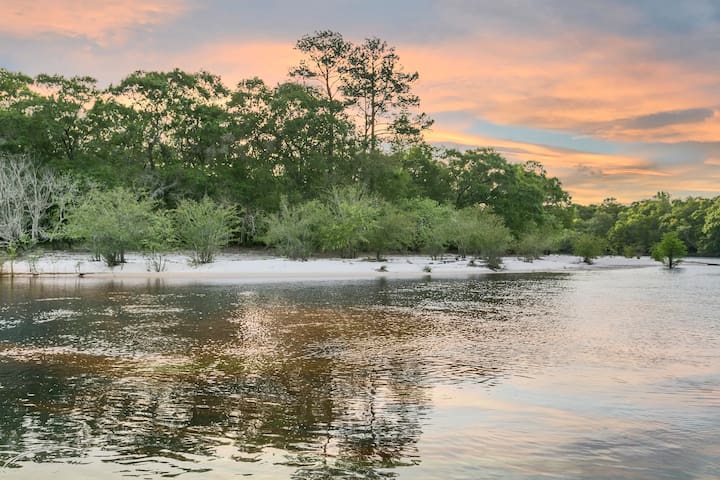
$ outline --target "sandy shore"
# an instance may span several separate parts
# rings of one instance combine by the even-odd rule
[[[255,253],[226,253],[219,255],[213,263],[196,267],[189,265],[187,256],[177,254],[167,255],[165,271],[154,272],[144,256],[136,254],[127,255],[127,263],[111,269],[100,262],[93,261],[88,254],[52,252],[35,259],[24,258],[15,262],[14,273],[24,275],[53,276],[80,275],[84,277],[137,278],[204,278],[227,279],[344,279],[389,277],[410,278],[430,275],[439,277],[499,273],[562,272],[610,268],[624,268],[660,266],[649,257],[631,258],[608,256],[596,259],[593,265],[584,264],[579,257],[567,255],[549,255],[530,263],[514,257],[504,257],[501,271],[495,272],[487,268],[479,261],[474,267],[465,260],[450,256],[435,261],[426,256],[389,256],[382,263],[361,258],[353,259],[327,258],[310,260],[303,262]],[[9,272],[9,266],[6,262],[4,272]]]

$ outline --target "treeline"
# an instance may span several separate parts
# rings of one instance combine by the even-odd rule
[[[135,71],[116,84],[101,89],[92,77],[32,76],[0,69],[0,243],[8,251],[41,242],[86,243],[109,261],[121,261],[125,249],[195,248],[190,240],[179,237],[190,228],[187,209],[207,207],[209,212],[224,212],[214,244],[271,245],[290,257],[304,258],[321,252],[350,256],[368,252],[378,257],[389,251],[422,251],[434,256],[449,251],[485,258],[492,265],[502,253],[517,253],[530,259],[550,251],[568,251],[589,245],[602,253],[645,254],[667,231],[677,231],[692,253],[720,254],[720,207],[717,199],[671,200],[664,195],[626,207],[610,200],[590,207],[574,206],[557,178],[549,177],[539,162],[512,163],[490,148],[463,151],[430,147],[423,140],[423,131],[432,125],[412,90],[419,74],[405,71],[394,48],[375,37],[354,45],[335,32],[323,31],[302,37],[296,45],[304,60],[288,69],[291,81],[272,86],[255,77],[229,88],[212,73]],[[122,221],[146,233],[122,241],[100,240],[100,230],[124,238]],[[105,223],[92,225],[92,217],[103,218]],[[213,257],[197,253],[196,261]]]
[[[589,233],[603,240],[605,252],[629,256],[649,254],[652,248],[665,234],[674,233],[686,245],[689,255],[720,256],[720,197],[709,198],[691,197],[684,199],[673,199],[666,192],[660,192],[652,198],[635,202],[627,206],[620,204],[612,198],[608,198],[598,205],[583,206],[575,205],[573,227],[577,231]]]

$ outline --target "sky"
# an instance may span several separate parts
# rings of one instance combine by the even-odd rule
[[[40,73],[94,76],[102,86],[115,83],[134,70],[205,70],[220,75],[229,87],[244,78],[258,76],[271,84],[288,80],[288,69],[301,58],[293,45],[301,36],[320,30],[335,30],[354,43],[375,35],[394,46],[406,71],[420,73],[415,90],[435,124],[425,137],[432,143],[462,148],[493,147],[513,161],[537,160],[562,181],[576,203],[597,203],[610,196],[627,203],[667,190],[675,197],[720,195],[720,0],[245,0],[0,0],[0,67],[33,75]]]

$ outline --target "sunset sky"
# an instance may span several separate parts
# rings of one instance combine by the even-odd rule
[[[93,75],[103,85],[115,83],[133,70],[204,69],[220,75],[230,87],[244,77],[259,76],[270,84],[286,80],[289,67],[299,60],[292,46],[301,35],[324,29],[336,30],[354,42],[375,35],[394,45],[406,70],[421,73],[416,88],[425,111],[437,121],[426,138],[434,143],[457,146],[493,146],[513,160],[540,160],[552,175],[558,175],[577,203],[597,202],[611,195],[624,202],[647,197],[662,189],[676,196],[720,194],[720,0],[618,0],[589,1],[554,0],[281,0],[137,0],[115,1],[89,0],[0,0],[0,67],[29,74],[50,73]]]

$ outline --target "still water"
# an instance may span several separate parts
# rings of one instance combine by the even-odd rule
[[[675,272],[655,268],[595,271],[571,274],[496,275],[475,278],[266,284],[145,280],[112,281],[85,279],[1,281],[0,286],[0,478],[156,478],[209,479],[232,478],[571,479],[720,479],[720,267],[687,266]]]

